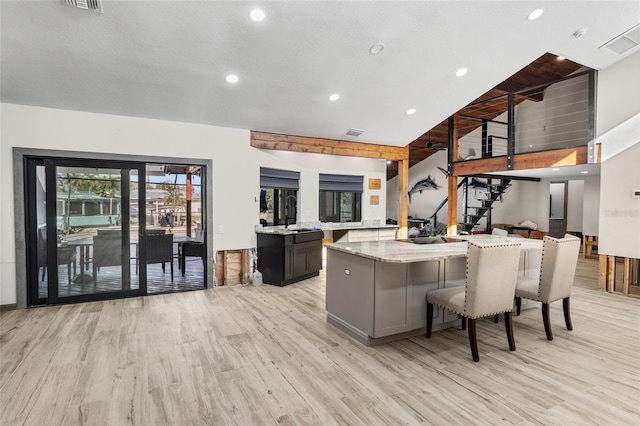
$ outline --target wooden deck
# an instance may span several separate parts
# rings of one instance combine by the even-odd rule
[[[640,372],[637,367],[640,350],[640,299],[597,291],[598,261],[580,258],[572,299],[573,332],[564,329],[561,303],[550,306],[554,340],[547,342],[539,309],[527,310],[513,320],[517,351],[509,352],[502,322],[497,325],[490,320],[478,322],[480,363],[472,363],[466,332],[454,328],[434,333],[431,340],[421,336],[371,348],[361,345],[326,322],[324,275],[285,287],[263,286],[235,286],[199,291],[5,312],[0,315],[0,425],[62,425],[92,424],[189,425],[339,424],[360,425],[395,424],[511,424],[522,425],[581,424],[636,425],[640,416]]]
[[[186,273],[182,277],[178,259],[174,259],[174,278],[172,282],[169,262],[165,266],[165,272],[163,273],[161,264],[148,264],[147,269],[147,288],[149,294],[197,290],[204,289],[204,267],[200,258],[186,257]],[[68,274],[66,265],[59,265],[58,276],[60,298],[64,297],[118,291],[122,291],[122,272],[120,266],[104,267],[100,268],[97,282],[95,286],[90,271],[84,271],[88,278],[86,282],[79,280],[68,285]],[[131,262],[131,288],[136,290],[139,286],[139,276],[136,272],[135,262]],[[39,293],[45,297],[47,293],[47,282],[42,280],[41,272],[39,278]],[[76,270],[76,275],[79,275],[79,265]]]

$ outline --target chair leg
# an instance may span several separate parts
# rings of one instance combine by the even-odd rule
[[[432,328],[433,320],[433,304],[427,302],[426,315],[427,326],[426,327],[426,337],[429,338],[431,337]]]
[[[547,303],[542,303],[542,313],[544,326],[546,334],[547,340],[553,340],[553,337],[550,324],[549,309],[549,304]]]
[[[516,316],[520,316],[521,310],[521,299],[520,297],[516,297],[515,299],[516,305]]]
[[[162,262],[162,269],[164,275],[165,272],[165,262]]]
[[[173,282],[174,276],[174,270],[173,261],[170,262],[171,277],[171,281]]]
[[[462,330],[466,330],[467,325],[467,321],[466,317],[462,317],[461,320],[461,328]]]
[[[479,357],[477,344],[476,329],[476,320],[469,317],[468,322],[468,326],[469,340],[472,354],[473,362],[479,362]]]
[[[514,337],[513,333],[512,320],[512,312],[505,312],[504,317],[505,315],[505,327],[507,335],[508,340],[509,348],[511,351],[515,351],[516,349]]]
[[[497,313],[494,317],[494,323],[497,323],[495,324],[499,323],[499,319],[500,315],[498,314]]]
[[[563,299],[563,308],[566,326],[568,330],[573,330],[573,329],[570,316],[570,298],[568,297]]]

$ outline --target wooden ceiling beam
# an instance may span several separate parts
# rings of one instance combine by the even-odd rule
[[[280,150],[335,155],[381,159],[399,161],[404,161],[409,159],[409,151],[408,146],[400,147],[329,139],[298,136],[270,133],[251,131],[251,147],[262,149]]]
[[[514,166],[513,170],[522,170],[587,164],[588,160],[587,149],[586,145],[581,147],[569,148],[547,151],[518,154],[514,155]],[[506,156],[502,156],[492,158],[454,162],[453,167],[453,176],[470,175],[475,175],[485,173],[503,172],[508,170]]]

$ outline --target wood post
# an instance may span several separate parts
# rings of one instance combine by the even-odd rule
[[[458,214],[457,210],[458,202],[458,196],[457,186],[458,180],[456,175],[453,172],[448,178],[447,182],[448,186],[447,218],[447,236],[453,236],[457,235],[457,220]],[[452,120],[450,120],[451,130],[450,128],[451,139],[450,150],[451,148],[450,158],[453,165],[458,158],[458,152],[459,144],[458,138],[459,134],[458,129],[458,116],[454,115]]]
[[[615,264],[616,260],[616,256],[607,256],[607,285],[606,292],[613,292],[615,289],[615,272],[616,266]]]
[[[631,258],[626,257],[624,260],[623,284],[623,294],[627,295],[630,293],[631,277]]]
[[[404,160],[398,160],[398,198],[397,202],[398,208],[398,230],[396,236],[397,239],[406,239],[408,231],[408,175],[409,163],[408,158]]]
[[[457,208],[458,202],[457,198],[458,193],[457,188],[457,177],[453,176],[449,176],[447,181],[448,183],[448,192],[447,215],[447,236],[453,236],[457,235],[457,214],[458,216]]]
[[[607,291],[607,255],[599,255],[599,272],[598,289],[603,291]]]

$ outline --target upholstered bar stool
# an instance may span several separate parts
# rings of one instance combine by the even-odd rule
[[[427,306],[427,326],[426,337],[431,338],[433,318],[433,305],[438,305],[460,315],[469,322],[468,329],[469,339],[473,360],[479,362],[476,333],[476,319],[505,313],[505,325],[510,351],[516,351],[511,319],[520,253],[520,243],[512,242],[485,244],[474,242],[468,242],[466,270],[466,285],[429,291],[426,296]]]
[[[562,239],[545,236],[543,240],[542,260],[539,278],[533,279],[519,279],[516,288],[516,314],[520,316],[521,300],[523,298],[541,302],[543,321],[547,339],[553,341],[549,315],[549,303],[562,299],[566,326],[568,330],[572,330],[572,325],[570,317],[570,303],[571,287],[574,280],[581,240],[567,233]]]

